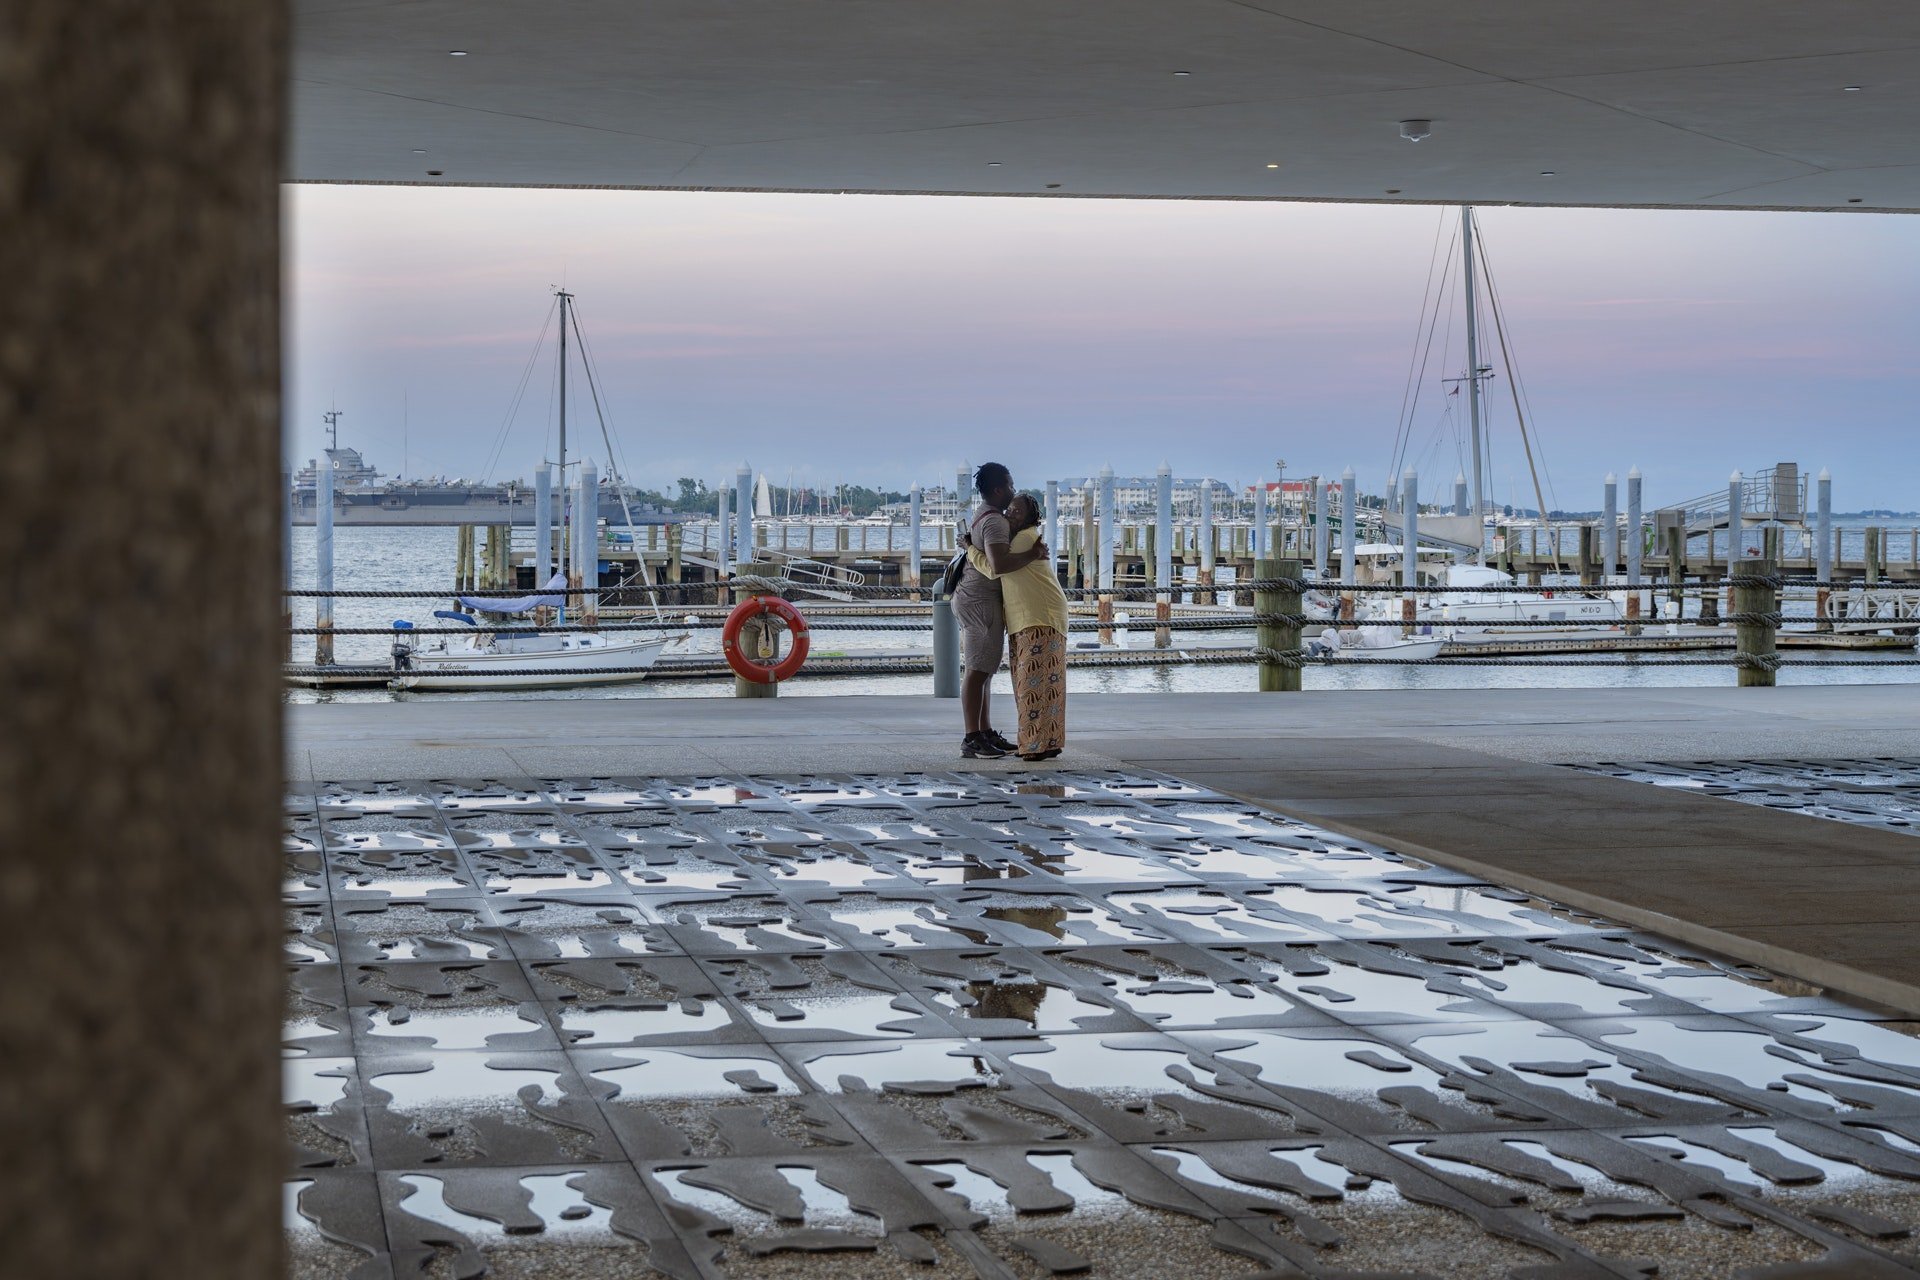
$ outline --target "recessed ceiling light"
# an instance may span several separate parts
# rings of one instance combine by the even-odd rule
[[[1400,194],[1402,189],[1386,189],[1385,194]]]
[[[1002,162],[987,162],[988,167],[1002,167]]]
[[[1191,71],[1178,70],[1171,73],[1177,77],[1188,77],[1192,75]]]
[[[1550,170],[1539,171],[1540,176],[1555,176],[1556,171]]]
[[[1853,197],[1848,200],[1849,203],[1862,203],[1862,198],[1857,197]]]
[[[427,154],[426,149],[412,149],[412,154],[419,155]]]
[[[449,50],[449,56],[458,57],[463,57],[468,56],[468,52],[464,50]]]
[[[1270,163],[1265,166],[1270,170],[1276,170],[1281,166],[1276,163]]]
[[[426,171],[428,176],[442,176],[444,172],[443,170],[431,170]]]
[[[1861,92],[1864,86],[1856,85],[1849,85],[1847,86],[1843,86],[1843,91],[1848,92]]]
[[[1060,188],[1062,184],[1058,183],[1049,183],[1045,185],[1049,189],[1056,189]]]

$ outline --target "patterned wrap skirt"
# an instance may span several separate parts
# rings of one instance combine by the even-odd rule
[[[1066,733],[1066,636],[1050,627],[1038,626],[1020,631],[1011,637],[1013,687],[1017,703],[1019,752],[1024,755],[1064,749]]]

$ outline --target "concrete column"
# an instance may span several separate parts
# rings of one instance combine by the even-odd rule
[[[315,546],[315,590],[322,593],[334,591],[334,479],[332,462],[323,447],[316,466],[314,542]],[[333,600],[325,594],[315,596],[315,664],[328,665],[334,663]]]
[[[754,531],[753,475],[750,465],[743,462],[736,471],[734,496],[736,528],[734,534],[735,555],[743,562],[754,557]]]
[[[552,475],[550,466],[543,464],[535,470],[535,512],[534,516],[536,585],[543,587],[552,575]]]
[[[1618,484],[1615,474],[1608,472],[1603,482],[1603,509],[1600,544],[1601,565],[1600,574],[1603,583],[1615,573],[1619,561]]]
[[[0,669],[7,685],[6,732],[0,735],[0,846],[8,850],[0,919],[7,963],[6,1148],[12,1155],[4,1270],[39,1280],[159,1274],[226,1280],[282,1275],[281,1181],[288,1168],[278,1083],[285,979],[280,904],[282,662],[277,482],[281,464],[280,186],[284,139],[286,4],[229,0],[9,0],[0,73],[6,178],[0,181],[0,430],[8,455],[0,474],[0,557],[19,600],[30,584],[62,583],[0,616]]]

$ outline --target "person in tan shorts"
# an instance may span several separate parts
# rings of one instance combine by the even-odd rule
[[[1000,758],[1014,751],[1016,746],[993,730],[990,715],[991,680],[1006,655],[1007,640],[1000,582],[968,564],[952,596],[953,611],[961,636],[964,673],[960,692],[964,722],[962,758]],[[1003,513],[1016,492],[1009,469],[1000,463],[985,463],[977,469],[973,482],[982,502],[962,533],[962,545],[980,549],[995,576],[1005,576],[1049,554],[1043,543],[1016,554],[1011,547],[1011,530]]]

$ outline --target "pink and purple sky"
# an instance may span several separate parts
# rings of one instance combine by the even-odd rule
[[[1004,460],[1024,484],[1113,468],[1145,474],[1167,459],[1178,473],[1251,482],[1284,456],[1289,476],[1355,467],[1364,489],[1378,491],[1389,465],[1437,229],[1450,240],[1456,214],[1430,206],[778,195],[291,186],[289,457],[300,463],[319,450],[327,407],[342,409],[342,437],[389,474],[483,476],[557,284],[574,290],[632,480],[665,489],[681,474],[719,481],[746,459],[776,483],[943,484],[962,461]],[[1478,216],[1558,507],[1597,507],[1603,473],[1641,467],[1649,506],[1718,488],[1731,470],[1789,460],[1834,471],[1837,508],[1920,507],[1920,447],[1913,431],[1920,394],[1920,218],[1873,215],[1483,208]],[[1435,349],[1412,432],[1424,495],[1445,491],[1464,457],[1439,384],[1465,363],[1458,313]],[[490,478],[525,476],[552,449],[552,350],[543,351]],[[1493,385],[1491,500],[1531,502],[1503,370]],[[570,438],[603,453],[582,387],[570,411]]]

